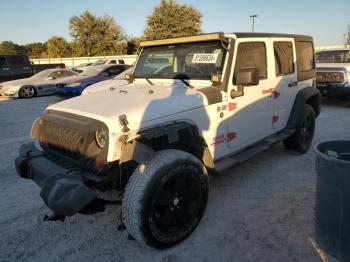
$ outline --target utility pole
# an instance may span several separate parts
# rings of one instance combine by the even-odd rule
[[[259,16],[255,14],[256,15],[251,15],[248,17],[252,18],[252,32],[256,31],[255,30],[255,18],[256,18]]]
[[[344,36],[344,47],[347,47],[348,43],[348,35],[346,34],[342,35]]]

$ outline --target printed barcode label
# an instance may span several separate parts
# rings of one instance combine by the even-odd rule
[[[192,59],[192,63],[216,63],[217,57],[218,59],[218,54],[194,54]]]

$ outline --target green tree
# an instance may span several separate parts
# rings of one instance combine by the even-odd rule
[[[27,53],[30,58],[41,58],[47,55],[47,47],[44,43],[38,42],[34,42],[36,43],[31,43],[24,45],[25,48]]]
[[[69,43],[62,37],[56,36],[52,36],[47,42],[47,52],[49,57],[53,58],[57,57],[61,58],[62,57],[66,57],[71,55],[71,51]]]
[[[144,37],[148,40],[159,39],[184,36],[193,35],[197,34],[201,32],[201,20],[202,14],[194,7],[190,5],[184,4],[179,4],[174,0],[161,0],[160,4],[154,8],[153,13],[147,17],[147,24],[146,28],[144,32]]]
[[[128,37],[127,42],[127,54],[129,55],[138,54],[140,50],[140,41],[142,41],[142,38],[140,37]]]
[[[107,16],[98,17],[87,11],[79,16],[70,17],[69,24],[70,33],[73,38],[75,55],[81,56],[88,55],[92,56],[99,55],[111,55],[126,54],[126,38],[120,25],[117,24],[113,17]]]
[[[25,52],[25,50],[23,46],[16,44],[11,41],[4,41],[0,43],[0,54],[4,55],[19,54],[24,54]]]

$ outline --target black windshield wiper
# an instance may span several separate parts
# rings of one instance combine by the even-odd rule
[[[185,80],[189,80],[191,79],[187,76],[189,75],[183,74],[179,74],[177,75],[176,75],[172,78],[174,79],[178,79],[188,87],[193,88],[194,88],[193,86],[189,84],[190,83]]]
[[[148,77],[145,78],[147,82],[151,85],[154,85],[154,83],[150,81]]]

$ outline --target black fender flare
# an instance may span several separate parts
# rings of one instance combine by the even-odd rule
[[[124,141],[125,141],[121,156],[121,163],[132,159],[140,163],[144,162],[147,158],[153,154],[156,151],[142,143],[142,139],[149,140],[156,139],[166,135],[169,144],[176,143],[182,139],[180,133],[185,131],[189,138],[186,144],[190,146],[189,153],[191,153],[201,160],[208,169],[214,169],[214,162],[210,153],[209,148],[204,138],[199,133],[197,126],[191,123],[184,121],[175,121],[173,122],[157,125],[143,129],[132,135],[125,137]],[[138,160],[134,158],[138,156]]]
[[[309,86],[299,91],[295,99],[286,127],[288,129],[294,129],[297,125],[303,115],[304,107],[307,103],[310,98],[314,97],[316,102],[312,104],[313,108],[314,108],[316,117],[320,114],[320,93],[318,89],[312,86]]]

